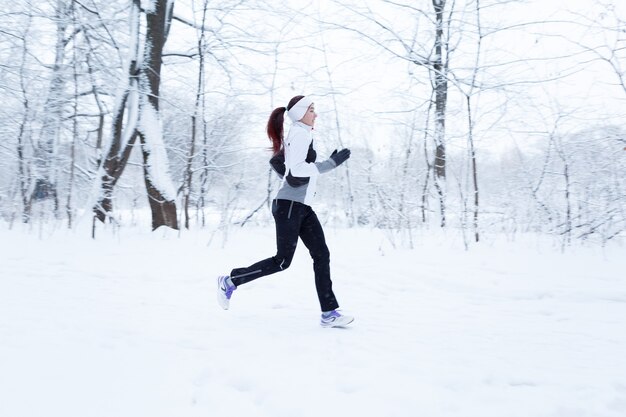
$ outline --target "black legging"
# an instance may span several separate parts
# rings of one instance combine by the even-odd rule
[[[272,274],[288,268],[294,255],[299,237],[308,249],[314,263],[315,283],[320,304],[322,311],[329,311],[338,308],[338,304],[332,289],[332,282],[330,276],[330,255],[321,225],[315,213],[310,206],[294,201],[278,199],[272,202],[272,213],[275,220],[276,228],[277,252],[275,256],[265,259],[246,268],[236,268],[232,270],[230,275],[233,283],[237,286],[244,284],[260,277]]]

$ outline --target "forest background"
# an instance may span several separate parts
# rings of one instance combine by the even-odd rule
[[[599,246],[623,240],[626,227],[626,129],[622,126],[626,110],[626,11],[622,2],[597,0],[559,1],[510,0],[330,1],[274,2],[270,1],[146,0],[52,0],[37,2],[22,0],[7,3],[0,14],[0,221],[11,227],[20,224],[75,228],[78,221],[87,224],[95,237],[101,227],[121,228],[148,218],[154,229],[163,226],[181,230],[204,227],[225,233],[234,225],[270,224],[269,204],[280,181],[269,169],[270,152],[264,125],[271,110],[299,94],[313,95],[319,116],[315,129],[315,144],[322,159],[336,148],[351,147],[352,157],[344,167],[324,176],[315,207],[325,225],[384,229],[393,244],[412,248],[417,230],[443,228],[467,246],[502,232],[511,239],[522,232],[548,235],[563,248],[575,241]]]

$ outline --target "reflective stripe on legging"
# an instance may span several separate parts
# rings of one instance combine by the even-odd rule
[[[291,214],[294,202],[295,201],[291,201],[291,202],[287,218],[289,219],[291,218]]]
[[[239,278],[243,277],[260,272],[263,270],[259,269],[257,270],[243,274],[234,276],[231,276],[231,280],[233,278]],[[284,260],[283,261],[284,263]]]

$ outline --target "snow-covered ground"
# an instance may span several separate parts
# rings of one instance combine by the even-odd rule
[[[208,246],[209,232],[145,232],[129,228],[118,233],[102,232],[94,242],[86,232],[42,234],[0,228],[0,417],[106,417],[239,416],[298,417],[341,416],[610,417],[626,416],[626,258],[624,248],[599,249],[573,248],[565,253],[531,238],[515,242],[491,241],[467,251],[442,235],[417,236],[415,250],[393,250],[380,231],[327,229],[335,290],[344,311],[357,317],[349,329],[322,329],[318,324],[318,308],[308,251],[301,245],[290,270],[242,286],[235,292],[229,312],[219,309],[215,300],[214,276],[273,254],[273,229],[233,229],[223,249],[217,238]]]

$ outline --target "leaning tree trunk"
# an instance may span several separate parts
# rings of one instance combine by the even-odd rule
[[[100,194],[93,210],[96,217],[103,223],[112,210],[112,195],[114,187],[125,167],[136,139],[140,137],[144,166],[144,175],[148,198],[152,214],[152,230],[164,225],[178,230],[175,200],[175,191],[170,178],[159,111],[159,101],[160,73],[163,48],[166,41],[172,16],[173,0],[158,0],[145,10],[147,18],[146,37],[142,47],[139,41],[140,0],[133,0],[131,15],[131,43],[128,70],[128,84],[118,95],[113,117],[111,142],[102,165],[100,177]],[[124,127],[124,114],[128,107],[128,116]]]
[[[131,8],[130,23],[131,35],[130,33],[131,45],[129,49],[128,76],[124,86],[120,88],[116,99],[113,114],[111,137],[107,150],[103,153],[105,156],[100,166],[98,177],[99,185],[99,194],[95,205],[93,209],[95,217],[103,223],[113,210],[112,196],[114,188],[122,173],[130,156],[133,144],[136,140],[138,89],[138,83],[140,48],[139,44],[140,12],[139,0],[134,0]],[[126,125],[124,125],[124,117],[128,106],[128,114]]]

